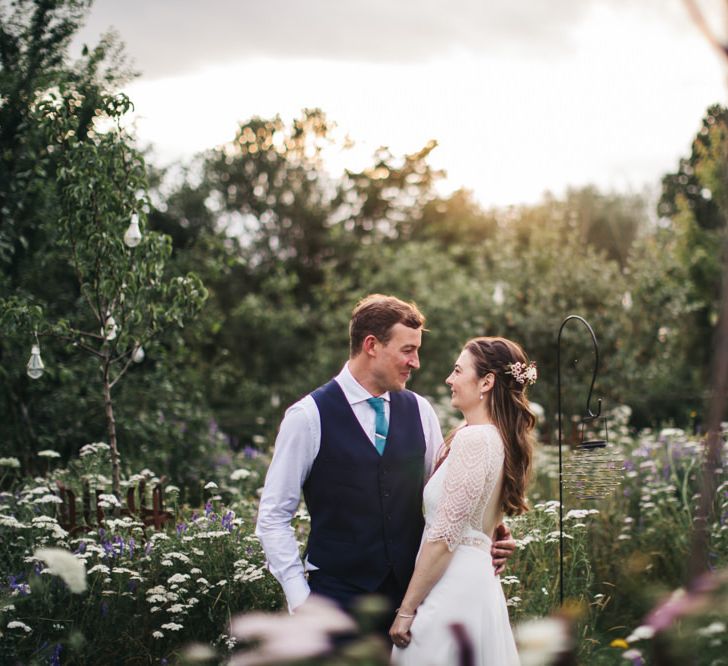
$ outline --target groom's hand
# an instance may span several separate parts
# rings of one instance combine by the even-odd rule
[[[507,561],[512,555],[516,548],[516,544],[509,529],[505,524],[501,523],[496,528],[494,535],[494,542],[491,548],[491,553],[493,560],[495,575],[502,573],[505,568]]]

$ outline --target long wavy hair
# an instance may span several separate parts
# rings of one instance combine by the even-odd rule
[[[527,365],[529,360],[520,345],[507,339],[499,337],[478,337],[467,342],[463,347],[471,354],[478,379],[492,372],[495,377],[493,389],[487,394],[489,411],[503,441],[505,450],[504,473],[501,500],[503,512],[508,516],[520,515],[528,510],[525,493],[531,470],[534,439],[533,433],[536,423],[536,418],[530,407],[527,395],[528,382],[520,383],[509,372],[511,364],[519,362]],[[457,430],[449,434],[445,442],[444,454],[439,463],[446,457]]]

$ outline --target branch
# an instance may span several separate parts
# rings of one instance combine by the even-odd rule
[[[125,373],[126,373],[133,361],[133,353],[134,349],[131,350],[115,358],[110,361],[110,365],[117,361],[121,360],[127,354],[130,356],[124,366],[114,380],[109,382],[109,388],[112,389]]]
[[[49,332],[45,332],[43,333],[38,333],[38,337],[51,337],[66,341],[99,358],[106,358],[104,354],[80,341],[73,337],[59,333]],[[87,334],[80,332],[75,332],[81,335],[85,335],[89,337],[97,337],[93,334]]]

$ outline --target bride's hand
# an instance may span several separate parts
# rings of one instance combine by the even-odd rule
[[[397,615],[390,629],[389,634],[392,641],[395,646],[401,648],[406,648],[409,644],[412,637],[410,629],[414,619],[414,617],[404,617]]]

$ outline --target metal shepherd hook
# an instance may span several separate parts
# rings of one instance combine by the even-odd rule
[[[596,414],[591,409],[590,403],[599,365],[599,351],[595,334],[591,326],[583,317],[576,315],[570,315],[564,319],[559,330],[557,341],[557,406],[558,428],[559,458],[559,556],[560,605],[563,605],[564,596],[563,583],[563,487],[562,444],[563,442],[562,431],[561,374],[561,334],[569,320],[577,320],[585,326],[591,337],[594,349],[595,359],[591,383],[586,403],[586,411],[581,424],[597,420],[601,413],[601,399],[598,400]],[[587,445],[591,448],[607,445],[604,440],[593,440],[589,442],[585,442],[581,445]]]

